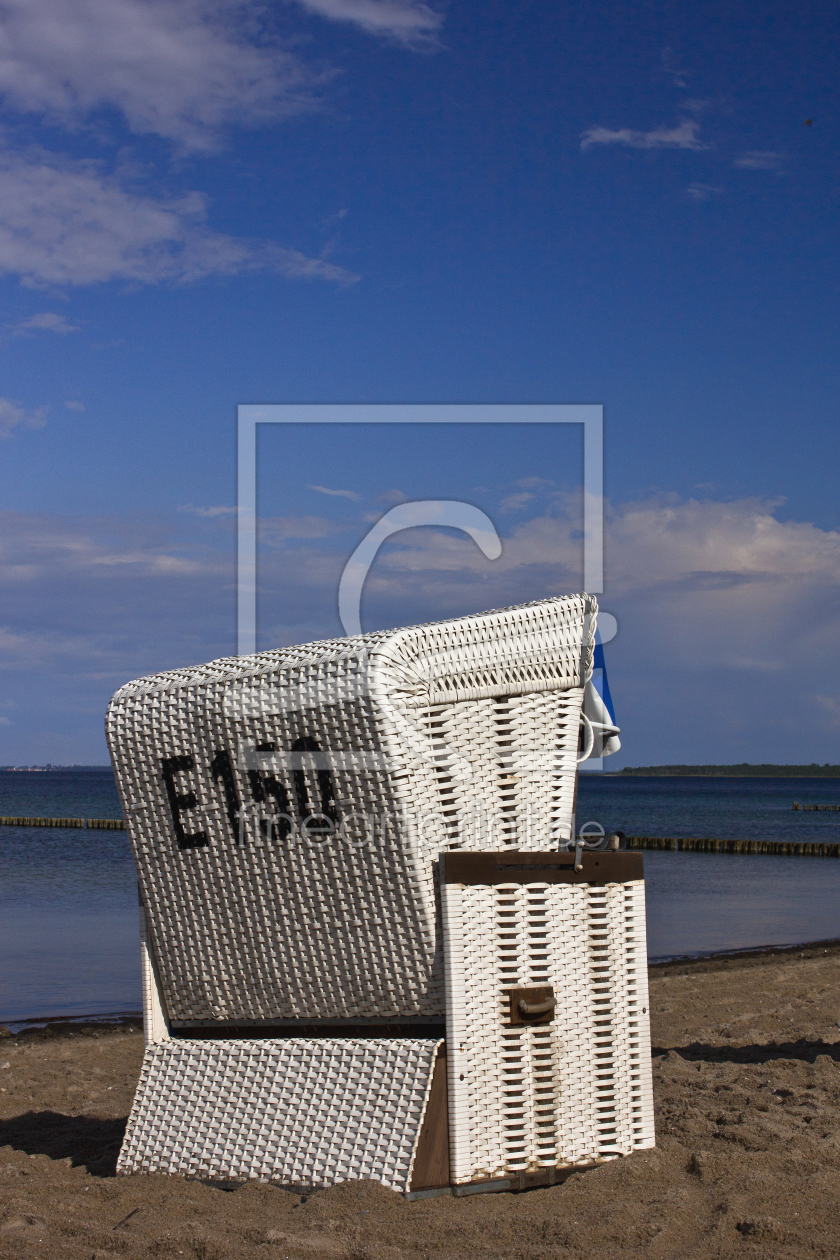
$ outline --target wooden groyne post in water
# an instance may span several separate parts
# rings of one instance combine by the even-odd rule
[[[824,812],[836,812],[840,811],[840,804],[831,804],[827,805],[813,804],[804,804],[794,801],[792,806],[793,810]]]
[[[0,826],[58,828],[94,829],[103,830],[125,830],[125,822],[121,819],[50,818],[46,817],[0,816]]]
[[[831,857],[840,857],[840,842],[795,842],[760,840],[737,840],[702,838],[684,838],[628,836],[625,841],[627,849],[735,854]],[[66,828],[123,831],[127,828],[123,819],[52,818],[46,817],[0,816],[0,826],[21,827]]]
[[[792,842],[761,840],[724,840],[689,838],[671,838],[627,836],[625,846],[629,849],[737,854],[831,857],[840,857],[840,842]]]

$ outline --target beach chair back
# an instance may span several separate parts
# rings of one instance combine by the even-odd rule
[[[591,670],[597,605],[582,594],[447,621],[234,657],[136,680],[116,692],[107,716],[109,744],[137,866],[151,954],[170,1023],[173,1028],[443,1023],[445,1008],[437,865],[442,850],[559,849],[572,839],[581,703]]]

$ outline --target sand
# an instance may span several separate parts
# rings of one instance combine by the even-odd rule
[[[38,1034],[0,1039],[0,1258],[182,1257],[189,1260],[398,1260],[414,1257],[527,1260],[614,1258],[840,1257],[840,945],[790,952],[659,966],[651,970],[651,1002],[658,1147],[574,1176],[560,1188],[409,1203],[375,1183],[353,1182],[304,1197],[264,1184],[225,1187],[167,1177],[114,1177],[115,1161],[142,1055],[139,1030]]]

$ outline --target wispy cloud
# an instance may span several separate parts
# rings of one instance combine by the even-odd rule
[[[319,539],[328,537],[345,531],[346,526],[331,520],[311,515],[265,518],[259,522],[259,538],[270,546],[278,546],[289,539]]]
[[[343,497],[356,502],[360,497],[357,493],[346,489],[334,489],[314,484],[307,487],[310,489],[329,496]]]
[[[384,36],[407,45],[435,42],[443,21],[443,15],[419,0],[297,0],[300,5],[310,12],[334,21],[357,25],[370,34]]]
[[[212,571],[214,566],[203,549],[191,540],[185,546],[167,522],[149,522],[138,518],[68,519],[50,515],[3,512],[0,516],[0,581],[11,584],[34,582],[45,590],[58,575],[76,579],[83,574],[98,581],[110,578],[163,576]]]
[[[784,583],[793,598],[803,581],[814,580],[834,585],[840,583],[840,531],[825,531],[807,522],[778,520],[775,514],[780,502],[749,499],[724,502],[713,500],[682,500],[665,498],[629,504],[612,513],[608,528],[612,546],[621,548],[621,572],[613,575],[625,590],[635,589],[641,592],[695,574],[737,575],[748,584],[767,581]]]
[[[203,518],[214,518],[237,514],[238,510],[235,506],[222,505],[212,506],[204,506],[182,505],[176,509],[180,512]]]
[[[153,133],[192,149],[214,148],[226,127],[262,124],[312,107],[318,75],[303,64],[300,58],[267,37],[259,7],[225,0],[4,0],[0,33],[0,88],[7,106],[44,115],[51,121],[76,129],[94,112],[108,106],[119,110],[133,133]]]
[[[720,186],[714,186],[702,183],[692,182],[686,190],[686,195],[689,199],[697,201],[706,201],[715,195],[721,193],[725,190]]]
[[[813,698],[815,702],[827,715],[826,721],[829,726],[835,730],[840,728],[840,701],[838,698],[819,694],[815,694]]]
[[[344,284],[359,278],[339,266],[269,242],[243,240],[212,231],[206,224],[206,199],[194,192],[179,198],[166,199],[142,195],[122,185],[117,177],[105,175],[98,164],[64,160],[52,153],[0,153],[0,273],[19,275],[26,285],[88,285],[116,280],[147,284],[166,282],[187,283],[211,276],[228,276],[257,271],[273,271],[292,279],[320,279]]]
[[[596,145],[618,145],[639,149],[667,149],[704,150],[711,147],[698,138],[699,125],[695,120],[685,119],[678,124],[670,127],[662,126],[646,132],[627,128],[613,130],[602,126],[591,127],[581,135],[581,148],[585,150]]]
[[[688,750],[696,760],[826,760],[815,751],[838,721],[840,686],[835,650],[840,627],[840,533],[776,516],[777,504],[759,501],[682,500],[674,496],[616,505],[606,513],[607,593],[598,601],[617,616],[622,630],[611,660],[613,689],[634,761],[681,760]],[[0,513],[0,668],[20,679],[14,730],[21,730],[32,707],[58,715],[56,696],[72,685],[72,739],[99,739],[102,706],[119,682],[146,672],[209,659],[235,651],[231,614],[235,593],[232,538],[192,511],[192,517],[88,519]],[[380,554],[366,584],[365,626],[396,625],[486,609],[581,589],[580,495],[570,494],[553,502],[551,514],[520,520],[506,532],[501,558],[488,562],[468,537],[433,529],[408,531]],[[277,518],[260,526],[266,546],[260,560],[262,642],[266,647],[338,634],[335,596],[341,571],[357,540],[335,523],[315,516]],[[56,760],[49,751],[37,758],[10,750],[5,759]],[[802,659],[815,682],[803,689]]]
[[[749,151],[734,160],[734,165],[739,168],[757,170],[780,171],[784,163],[782,155],[773,151]]]
[[[319,106],[319,91],[332,72],[306,63],[293,43],[283,43],[274,35],[271,7],[233,0],[4,0],[0,22],[0,88],[6,107],[44,116],[51,122],[76,130],[95,120],[101,124],[104,110],[117,109],[133,134],[156,134],[187,150],[211,150],[223,142],[229,129],[264,125]],[[351,24],[406,45],[423,45],[435,41],[443,16],[420,0],[298,0],[304,9],[332,21]]]
[[[72,411],[82,413],[86,411],[85,405],[80,400],[65,400],[64,407]]]
[[[553,480],[538,476],[530,476],[524,478],[518,479],[515,484],[523,489],[536,490],[544,489],[556,484]]]
[[[503,513],[508,513],[522,510],[526,504],[534,499],[534,494],[527,491],[522,492],[505,497],[501,503],[501,509]]]
[[[724,593],[745,611],[752,601],[756,609],[778,603],[782,626],[800,613],[804,589],[809,583],[834,591],[840,588],[840,531],[824,531],[807,522],[779,521],[774,514],[778,504],[759,500],[685,500],[667,497],[620,505],[608,511],[606,529],[609,560],[608,582],[610,599],[675,602],[675,609],[688,598],[706,602],[709,617],[720,607],[709,596]],[[497,599],[535,598],[542,573],[553,571],[559,582],[579,583],[582,560],[579,495],[569,494],[557,499],[550,515],[540,515],[516,525],[505,539],[502,557],[490,564],[466,540],[431,529],[412,531],[376,565],[390,573],[427,571],[430,591],[446,572],[459,573],[458,584],[468,600],[472,585]],[[488,590],[487,581],[500,583]]]
[[[0,398],[0,437],[7,438],[19,427],[34,429],[43,427],[46,423],[46,417],[49,409],[45,407],[29,410],[20,403],[6,398]]]
[[[680,714],[689,706],[696,716],[714,711],[718,692],[730,703],[737,678],[746,712],[765,703],[763,676],[772,673],[781,679],[773,704],[785,693],[789,721],[802,720],[803,730],[811,730],[812,717],[804,715],[796,677],[804,650],[816,675],[827,680],[836,677],[835,646],[840,627],[840,532],[822,530],[807,522],[776,519],[776,504],[759,501],[678,500],[675,496],[612,507],[606,520],[607,592],[600,603],[620,618],[627,681],[638,713],[658,706],[670,713],[678,694]],[[405,535],[402,544],[382,554],[368,580],[370,597],[415,617],[420,606],[436,616],[523,601],[581,587],[580,504],[573,495],[553,514],[518,523],[504,540],[503,556],[490,564],[465,540],[430,529]],[[658,731],[663,720],[662,711],[650,718]],[[665,718],[672,739],[678,732]]]
[[[687,72],[679,65],[680,59],[671,47],[667,47],[662,50],[661,57],[661,65],[663,72],[671,76],[676,87],[685,88],[689,85],[687,81],[688,77]]]
[[[43,312],[35,314],[28,318],[10,326],[10,330],[16,335],[29,335],[37,331],[49,331],[61,336],[80,331],[80,326],[71,324],[62,314],[50,312]]]

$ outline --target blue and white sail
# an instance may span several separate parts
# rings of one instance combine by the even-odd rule
[[[615,720],[615,713],[607,676],[603,646],[600,640],[600,633],[596,631],[592,676],[585,688],[582,715],[582,740],[581,759],[598,758],[611,755],[620,749],[619,728]]]

